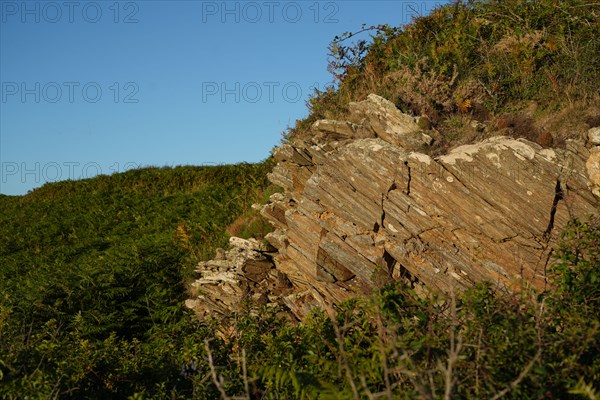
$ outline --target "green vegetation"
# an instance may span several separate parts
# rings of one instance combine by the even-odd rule
[[[288,139],[303,137],[313,122],[322,118],[335,119],[345,117],[348,102],[364,100],[369,93],[375,93],[395,103],[400,110],[419,116],[424,114],[443,135],[434,151],[442,151],[448,146],[480,138],[486,135],[468,127],[470,118],[488,122],[491,131],[504,130],[508,134],[527,137],[544,145],[556,144],[600,123],[599,95],[600,67],[600,3],[596,1],[576,0],[488,0],[484,1],[456,1],[436,9],[430,15],[417,18],[409,25],[399,28],[384,26],[364,28],[376,32],[371,43],[364,40],[350,43],[355,34],[345,33],[330,45],[330,70],[338,81],[338,88],[316,93],[309,101],[310,115],[289,130]],[[552,141],[546,131],[552,132]],[[458,120],[460,130],[455,127]]]
[[[419,297],[408,287],[393,283],[376,291],[370,298],[347,301],[329,312],[315,310],[306,320],[295,326],[274,316],[275,311],[237,314],[231,318],[236,333],[230,339],[234,353],[229,359],[214,363],[217,367],[242,371],[245,363],[248,379],[241,373],[229,375],[222,386],[227,395],[244,398],[325,399],[537,399],[596,398],[600,382],[600,320],[598,316],[600,296],[600,218],[574,222],[564,233],[564,242],[557,254],[557,262],[548,273],[555,288],[541,293],[530,290],[514,293],[505,292],[485,283],[450,298]]]
[[[419,297],[409,288],[396,283],[376,290],[370,298],[350,300],[328,311],[316,310],[298,325],[278,315],[278,309],[248,304],[246,309],[220,321],[198,321],[181,305],[186,295],[184,281],[198,256],[187,248],[206,253],[225,243],[225,228],[268,188],[263,177],[269,165],[265,164],[205,168],[146,169],[79,182],[65,182],[46,186],[24,197],[2,197],[0,304],[0,397],[9,399],[32,398],[190,398],[199,399],[242,398],[269,399],[474,398],[553,399],[576,398],[576,392],[593,399],[600,384],[600,323],[598,316],[600,293],[600,218],[574,222],[567,230],[550,275],[554,289],[539,294],[529,290],[516,294],[501,291],[486,283],[451,298]]]
[[[263,199],[267,187],[266,174],[272,167],[269,160],[261,164],[209,167],[150,168],[81,181],[71,181],[49,184],[23,197],[0,197],[0,398],[89,398],[126,397],[142,390],[151,393],[191,393],[192,383],[181,374],[182,366],[187,365],[186,351],[214,334],[212,328],[200,324],[184,310],[183,303],[187,296],[186,285],[198,260],[212,256],[216,247],[227,244],[226,228],[240,215],[248,212],[252,203]]]
[[[479,399],[596,399],[600,393],[600,219],[575,220],[566,231],[551,271],[548,291],[509,293],[484,283],[466,292],[447,297],[418,297],[410,288],[395,284],[374,290],[372,296],[343,303],[330,310],[317,310],[298,324],[281,317],[278,309],[248,304],[245,309],[219,321],[198,321],[183,305],[196,261],[212,256],[216,247],[227,245],[227,236],[262,237],[271,229],[250,206],[273,191],[265,179],[273,161],[258,164],[209,167],[148,168],[81,181],[49,184],[23,197],[0,196],[0,398],[13,399],[127,399],[377,399]],[[316,93],[309,103],[310,115],[289,131],[288,140],[303,137],[311,123],[320,118],[343,118],[348,101],[363,100],[371,92],[389,98],[404,112],[427,116],[431,125],[443,134],[437,150],[485,135],[489,130],[469,130],[471,118],[510,134],[531,133],[538,142],[558,141],[600,122],[597,85],[600,80],[600,3],[580,0],[459,1],[442,7],[402,28],[378,27],[372,42],[346,46],[347,34],[333,44],[330,69],[339,80],[338,88]],[[544,128],[552,131],[555,137],[544,138]]]

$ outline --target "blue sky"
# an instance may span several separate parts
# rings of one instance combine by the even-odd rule
[[[327,46],[335,35],[360,29],[361,25],[402,24],[418,13],[429,13],[440,1],[77,1],[0,1],[0,194],[22,194],[47,182],[91,177],[99,173],[108,174],[142,166],[200,165],[259,161],[267,157],[287,127],[307,114],[305,101],[314,86],[323,88],[332,82],[326,67]]]

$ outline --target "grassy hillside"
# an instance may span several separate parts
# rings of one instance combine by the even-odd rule
[[[598,218],[572,222],[549,272],[549,290],[539,293],[525,287],[519,294],[504,293],[485,283],[456,297],[419,297],[401,284],[375,288],[371,298],[352,300],[328,310],[316,310],[304,321],[295,325],[277,315],[279,310],[252,305],[222,321],[198,321],[182,307],[195,263],[212,255],[216,246],[224,246],[228,235],[261,236],[267,228],[250,206],[272,191],[265,178],[272,165],[267,163],[212,167],[149,168],[81,181],[48,184],[23,197],[0,196],[0,398],[13,399],[221,399],[480,399],[597,399],[600,395],[600,226]],[[338,79],[338,88],[316,93],[309,103],[310,115],[288,131],[287,140],[305,137],[312,122],[322,118],[344,118],[347,103],[376,93],[393,101],[402,111],[429,119],[438,133],[435,151],[497,133],[526,136],[544,145],[555,145],[600,123],[598,84],[600,77],[600,2],[577,0],[457,1],[403,27],[373,27],[373,41],[351,44],[356,36],[344,35],[332,44],[330,69]],[[483,123],[483,130],[472,124],[473,119]]]
[[[352,300],[327,311],[317,310],[299,325],[279,316],[277,309],[252,305],[222,321],[199,321],[184,311],[185,279],[197,258],[225,243],[225,230],[244,209],[268,189],[263,179],[268,164],[204,168],[146,169],[108,177],[48,185],[24,197],[0,197],[0,397],[8,399],[40,398],[130,399],[373,399],[500,398],[523,399],[596,398],[600,380],[600,295],[600,219],[572,223],[549,273],[553,289],[539,294],[526,288],[519,294],[500,292],[485,283],[454,298],[419,297],[409,288],[398,284],[376,289],[370,298]]]
[[[0,398],[24,398],[29,395],[36,398],[100,398],[130,395],[139,390],[163,386],[169,390],[185,391],[191,387],[180,374],[184,341],[210,331],[206,326],[201,331],[182,308],[186,293],[185,282],[198,260],[214,253],[214,249],[227,243],[226,228],[240,215],[248,212],[252,203],[263,200],[269,161],[261,164],[205,167],[149,168],[86,180],[48,184],[25,196],[0,198]]]
[[[407,113],[427,118],[432,126],[441,133],[432,152],[441,153],[451,146],[481,139],[490,135],[504,134],[528,138],[545,146],[560,145],[567,138],[576,137],[589,128],[600,124],[599,92],[600,70],[600,2],[584,0],[494,0],[478,1],[454,1],[448,5],[436,8],[430,15],[417,18],[407,26],[399,27],[382,26],[364,28],[372,34],[373,40],[357,39],[362,36],[346,33],[334,40],[330,47],[329,69],[337,80],[338,88],[316,93],[309,102],[310,114],[289,130],[288,139],[303,138],[311,124],[318,119],[344,119],[349,101],[362,101],[370,93],[375,93],[395,103],[399,109]],[[472,119],[484,123],[475,128]]]

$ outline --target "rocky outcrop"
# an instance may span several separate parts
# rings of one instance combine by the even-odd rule
[[[199,263],[196,272],[201,276],[191,285],[196,293],[195,298],[186,300],[186,306],[194,310],[200,318],[212,317],[220,315],[227,315],[233,311],[239,310],[245,301],[251,301],[262,304],[274,304],[285,305],[286,296],[293,292],[293,285],[285,275],[276,269],[272,260],[273,249],[263,245],[254,239],[247,240],[235,237],[230,237],[230,250],[218,249],[215,258],[209,261]]]
[[[571,218],[598,213],[600,180],[600,153],[589,139],[587,148],[582,142],[568,141],[565,149],[548,149],[523,139],[492,137],[482,142],[459,147],[440,157],[432,158],[425,151],[432,141],[430,131],[424,133],[412,117],[402,114],[391,102],[371,94],[365,101],[351,104],[349,121],[318,120],[312,127],[312,140],[281,145],[273,154],[278,162],[270,176],[271,181],[285,189],[274,196],[261,212],[277,229],[266,238],[278,252],[272,254],[276,269],[293,284],[278,301],[300,318],[314,306],[337,302],[354,295],[365,293],[390,280],[402,279],[416,287],[442,291],[461,290],[485,279],[512,290],[528,284],[542,290],[546,285],[546,271],[561,230]]]

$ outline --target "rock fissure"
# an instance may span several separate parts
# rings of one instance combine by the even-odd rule
[[[408,176],[407,177],[406,192],[405,192],[407,196],[410,196],[411,184],[411,168],[408,164],[408,161],[404,161],[406,162],[404,163],[407,169]]]
[[[549,220],[548,225],[543,235],[543,236],[546,241],[549,241],[555,222],[555,218],[558,206],[560,201],[564,199],[564,194],[560,180],[557,179],[556,181],[554,197],[552,202],[552,206],[550,212]]]
[[[385,229],[385,220],[386,216],[385,207],[385,201],[386,195],[382,193],[381,198],[381,227]],[[379,229],[373,231],[376,233],[378,233]]]
[[[499,243],[505,243],[514,239],[518,237],[518,236],[516,233],[515,235],[507,237],[500,239]]]

